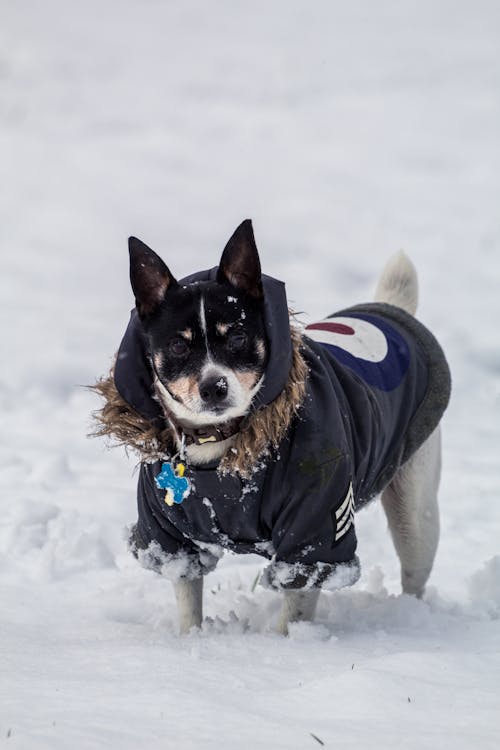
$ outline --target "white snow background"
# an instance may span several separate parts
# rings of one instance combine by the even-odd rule
[[[83,748],[265,748],[293,750],[317,747],[497,749],[500,724],[500,323],[500,6],[497,0],[269,1],[27,1],[2,3],[0,27],[0,312],[1,316],[0,557],[0,746],[25,750]],[[370,298],[385,260],[403,246],[418,268],[421,286],[419,317],[435,332],[447,352],[453,375],[453,399],[444,420],[444,465],[441,494],[442,531],[439,553],[424,601],[400,595],[398,564],[380,506],[375,502],[356,520],[364,575],[354,589],[322,594],[316,622],[292,626],[289,639],[274,634],[280,601],[274,593],[251,587],[264,562],[257,557],[227,556],[206,582],[204,630],[179,638],[171,584],[140,568],[126,550],[122,529],[135,518],[135,460],[86,437],[96,399],[81,387],[106,371],[126,325],[133,300],[128,281],[127,235],[136,234],[158,251],[177,276],[216,264],[229,234],[243,218],[252,217],[265,272],[286,280],[290,302],[307,320]]]

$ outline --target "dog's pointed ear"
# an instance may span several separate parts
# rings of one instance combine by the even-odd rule
[[[130,260],[130,275],[131,285],[135,296],[137,310],[141,318],[151,315],[159,306],[164,299],[167,291],[176,286],[177,282],[162,259],[144,243],[135,237],[130,237],[128,241]]]
[[[255,241],[251,220],[246,219],[237,228],[229,240],[223,252],[217,274],[217,282],[222,283],[228,283],[235,287],[244,291],[254,297],[258,298],[263,296],[260,261]]]

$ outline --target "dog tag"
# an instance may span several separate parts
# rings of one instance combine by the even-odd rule
[[[202,445],[208,442],[216,442],[217,440],[216,436],[215,435],[211,435],[211,436],[203,438],[204,437],[200,437],[198,438],[198,442],[201,446]]]
[[[191,488],[189,480],[184,476],[186,465],[180,462],[174,468],[171,463],[163,463],[160,473],[155,478],[155,482],[158,488],[166,490],[164,501],[169,506],[182,503],[185,498],[189,495]]]

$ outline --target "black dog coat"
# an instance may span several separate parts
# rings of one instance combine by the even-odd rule
[[[262,555],[273,560],[264,573],[263,583],[276,588],[298,588],[325,585],[335,588],[353,583],[359,575],[353,512],[381,491],[402,465],[436,428],[449,400],[450,374],[444,355],[433,335],[409,314],[391,305],[375,303],[352,307],[306,329],[302,352],[309,369],[306,397],[278,450],[261,457],[250,479],[217,473],[217,464],[196,468],[187,465],[186,474],[192,490],[181,504],[166,505],[165,492],[156,486],[155,478],[161,471],[161,462],[141,464],[138,486],[138,520],[131,537],[132,548],[144,564],[173,578],[198,576],[212,569],[224,550]],[[115,384],[122,397],[138,412],[152,421],[162,419],[161,409],[153,394],[153,381],[147,341],[135,310],[119,350],[115,371]],[[252,408],[263,408],[282,392],[291,368],[291,343],[286,295],[283,283],[264,275],[265,317],[269,357],[263,385],[257,395]],[[183,279],[183,284],[214,279],[217,268]]]

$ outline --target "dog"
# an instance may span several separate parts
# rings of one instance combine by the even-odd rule
[[[450,396],[450,373],[442,350],[433,335],[415,319],[418,293],[417,272],[402,252],[389,261],[379,280],[374,302],[349,308],[299,330],[289,313],[284,284],[262,273],[251,221],[246,219],[228,240],[218,266],[177,281],[163,260],[138,238],[129,238],[131,284],[136,303],[110,375],[94,386],[106,402],[98,415],[99,431],[140,452],[141,464],[138,486],[138,521],[131,531],[130,547],[142,564],[162,574],[174,582],[181,634],[202,625],[202,581],[224,551],[259,554],[271,560],[260,583],[285,594],[277,630],[286,635],[290,621],[312,620],[321,588],[335,589],[352,584],[359,578],[359,561],[356,553],[355,512],[379,493],[400,562],[403,592],[421,597],[432,568],[439,537],[438,490],[440,474],[440,420]]]

